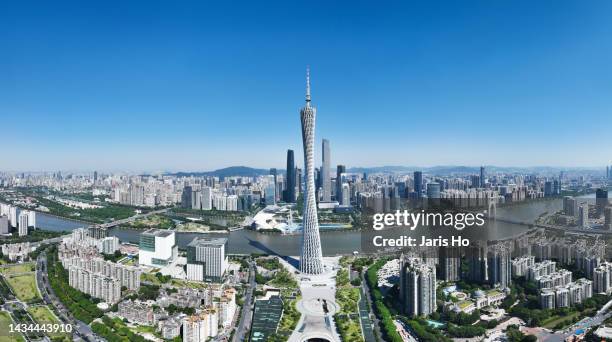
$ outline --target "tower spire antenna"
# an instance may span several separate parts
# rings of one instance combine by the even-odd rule
[[[310,70],[309,66],[307,66],[306,75],[306,101],[308,104],[311,100],[310,85]]]

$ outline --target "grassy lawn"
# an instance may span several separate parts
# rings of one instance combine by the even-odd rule
[[[177,287],[185,287],[201,289],[206,288],[207,284],[199,282],[190,281],[178,279],[171,279],[167,284]],[[154,285],[161,285],[160,279],[156,277],[155,273],[141,273],[141,281],[145,281],[150,283]]]
[[[0,312],[0,342],[6,342],[25,341],[22,335],[18,333],[13,333],[9,334],[9,326],[12,322],[10,315],[6,312]]]
[[[296,304],[300,299],[302,297],[299,297],[295,299],[283,299],[283,305],[284,311],[280,322],[278,326],[278,333],[282,336],[287,336],[291,335],[297,324],[302,314],[296,309]]]
[[[42,306],[30,306],[27,310],[36,322],[40,324],[57,324],[61,323],[46,305]],[[70,335],[66,333],[62,333],[60,332],[49,334],[53,337],[58,336],[66,336]]]
[[[156,328],[151,326],[138,325],[137,327],[131,328],[129,329],[132,331],[137,334],[141,335],[141,336],[145,334],[150,334],[160,339],[163,339],[160,333],[156,331]]]
[[[30,301],[34,299],[41,299],[36,285],[35,275],[33,273],[24,275],[12,276],[6,277],[6,281],[13,291],[17,297],[21,300],[26,302]]]
[[[571,313],[566,316],[559,316],[557,315],[553,316],[546,320],[542,322],[542,326],[546,328],[553,329],[559,324],[563,324],[565,326],[563,327],[569,326],[572,322],[574,318],[579,318],[581,315],[582,317],[581,312],[575,312]],[[587,314],[586,310],[584,314]]]
[[[127,224],[128,227],[135,229],[146,229],[150,228],[165,229],[169,229],[174,227],[174,223],[169,217],[161,215],[152,215],[147,217],[138,219],[134,221]]]
[[[4,265],[0,268],[0,272],[4,275],[9,275],[21,273],[26,273],[35,271],[35,267],[34,263],[24,263],[22,264],[10,264]]]
[[[160,285],[161,283],[154,273],[142,273],[140,279],[142,281],[150,282],[151,283],[155,285]]]

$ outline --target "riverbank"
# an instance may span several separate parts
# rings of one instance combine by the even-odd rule
[[[234,231],[218,230],[213,230],[206,232],[193,232],[177,231],[176,237],[179,247],[183,248],[196,237],[209,236],[214,237],[223,236],[228,238],[228,244],[227,253],[247,255],[254,253],[285,256],[298,255],[302,245],[302,234],[282,234],[278,232],[260,232],[248,229],[242,229]],[[365,231],[358,228],[350,229],[333,229],[329,230],[321,229],[321,242],[324,256],[349,255],[356,251],[361,254],[367,251],[366,244],[371,244]],[[497,209],[497,218],[527,222],[532,222],[543,213],[556,211],[562,208],[562,199],[557,198],[552,200],[536,201]],[[494,240],[512,238],[530,230],[530,226],[496,220],[486,229],[487,239]],[[71,221],[43,214],[36,224],[43,229],[55,231],[70,231],[83,225]],[[121,242],[126,242],[138,244],[142,230],[135,230],[117,227],[109,230],[110,236],[117,236]]]

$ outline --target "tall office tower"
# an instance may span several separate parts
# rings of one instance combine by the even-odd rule
[[[211,281],[220,282],[227,269],[228,261],[225,254],[228,238],[215,238],[203,237],[199,238],[195,237],[187,246],[187,278],[191,280],[204,281]]]
[[[579,208],[578,213],[578,225],[583,228],[587,227],[588,225],[588,205],[587,203],[583,203]]]
[[[306,185],[305,189],[303,211],[303,238],[300,265],[300,272],[308,274],[320,274],[324,272],[317,211],[315,196],[314,163],[314,136],[315,130],[316,108],[311,106],[310,83],[309,71],[307,71],[306,84],[306,100],[305,107],[301,109],[300,114],[302,131]],[[327,181],[329,182],[329,163],[327,169]],[[329,192],[329,184],[328,185],[328,194]]]
[[[18,232],[19,236],[24,236],[28,235],[28,228],[29,224],[28,220],[29,216],[28,211],[21,211],[18,218]]]
[[[597,218],[604,214],[604,209],[608,204],[608,190],[606,189],[600,188],[596,190],[596,210]]]
[[[408,258],[402,255],[400,258],[400,299],[404,313],[411,317],[426,315],[433,313],[436,309],[436,272],[434,268],[426,264],[415,258]]]
[[[422,172],[420,171],[415,171],[414,174],[414,191],[417,195],[417,198],[421,198],[422,197],[423,187],[423,183]]]
[[[487,254],[488,278],[489,282],[493,285],[499,285],[502,289],[507,288],[511,280],[511,253],[507,245],[502,244],[498,244],[490,247]]]
[[[349,206],[350,204],[350,200],[351,196],[350,187],[348,183],[343,183],[341,188],[340,197],[341,199],[340,204],[344,206]]]
[[[185,186],[183,189],[181,197],[181,207],[184,208],[191,208],[193,200],[192,199],[192,187],[190,186]]]
[[[265,183],[264,188],[264,201],[266,205],[272,205],[276,203],[275,196],[275,192],[276,190],[274,178],[271,174],[270,176],[266,176],[268,177],[267,183]]]
[[[549,197],[553,195],[553,182],[551,181],[546,181],[544,185],[544,195],[545,197]]]
[[[288,150],[287,153],[286,170],[287,176],[286,183],[286,187],[283,198],[284,202],[291,203],[295,202],[296,198],[295,190],[296,188],[296,172],[294,158],[294,150]]]
[[[273,176],[274,190],[274,202],[275,204],[278,199],[278,195],[276,192],[277,182],[278,184],[277,175],[278,173],[276,168],[271,168],[269,172],[269,174]]]
[[[0,216],[0,234],[8,234],[10,231],[8,220],[8,217],[6,216]]]
[[[211,210],[212,208],[212,189],[206,186],[202,188],[201,195],[201,204],[202,210]]]
[[[341,203],[342,195],[342,187],[344,182],[343,181],[342,177],[346,172],[346,166],[344,165],[337,165],[336,176],[336,196],[337,196],[336,200]]]
[[[610,167],[608,166],[606,166],[606,179],[610,179],[611,178],[610,175]]]
[[[322,143],[322,164],[321,168],[322,186],[322,201],[327,202],[331,201],[331,190],[330,167],[330,151],[329,140],[323,138]]]
[[[484,166],[481,166],[480,169],[480,187],[483,188],[485,187],[485,170]]]
[[[98,175],[97,171],[94,171],[93,176],[93,183],[96,184],[97,184],[98,176]]]
[[[481,184],[480,177],[477,175],[471,175],[470,180],[471,178],[471,187],[474,188],[479,188]]]
[[[427,184],[427,197],[431,199],[439,199],[440,197],[440,183],[433,182]]]

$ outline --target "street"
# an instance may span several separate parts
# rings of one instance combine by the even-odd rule
[[[244,340],[245,333],[247,332],[251,324],[252,315],[253,299],[253,292],[256,286],[255,279],[255,265],[253,261],[249,261],[249,284],[245,296],[242,311],[239,322],[236,328],[236,331],[233,337],[232,342],[239,342]]]

